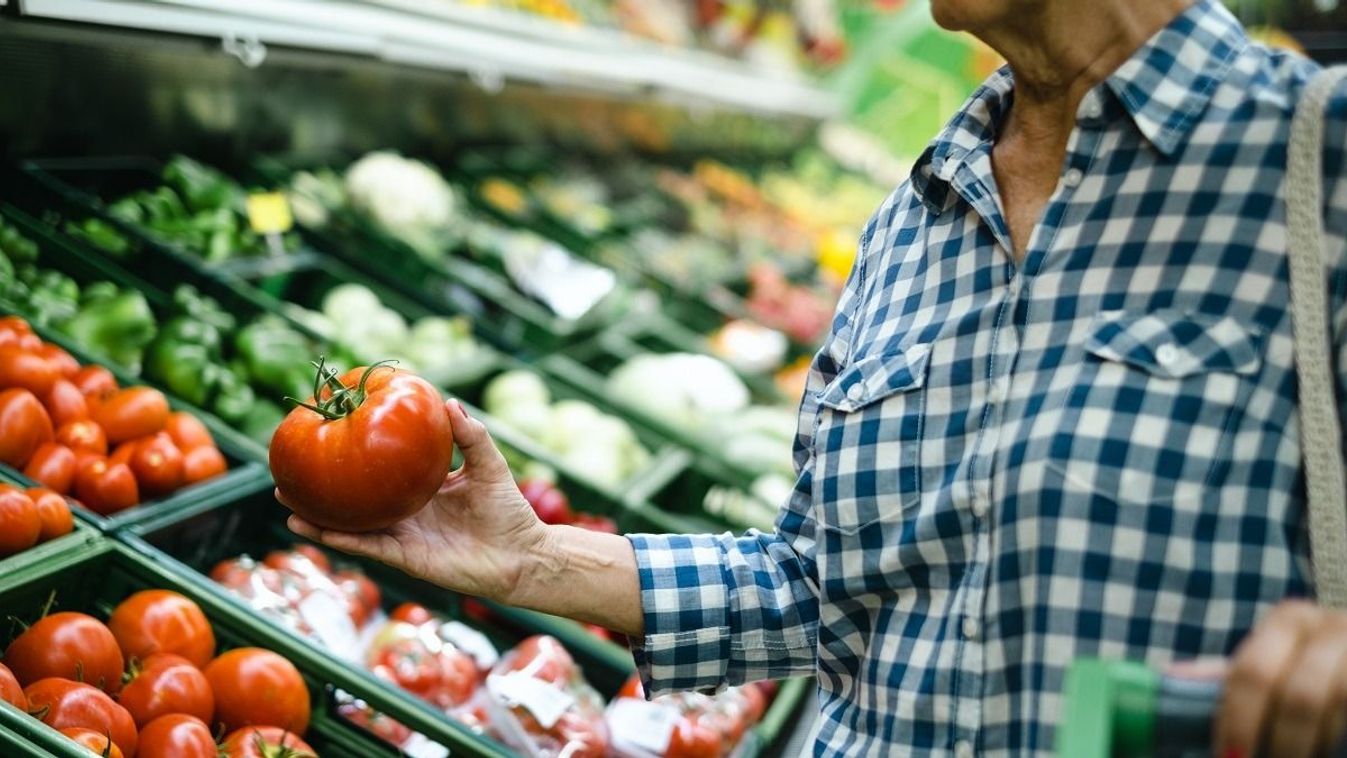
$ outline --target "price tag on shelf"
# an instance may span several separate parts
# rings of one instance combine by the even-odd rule
[[[255,233],[263,235],[282,234],[289,231],[293,225],[293,218],[287,197],[281,192],[251,193],[246,199],[246,208],[250,226]]]
[[[663,756],[668,749],[675,729],[682,716],[677,709],[669,705],[632,698],[618,698],[609,706],[606,718],[611,733],[612,747],[625,754]]]
[[[565,712],[575,704],[574,698],[559,687],[519,671],[502,674],[493,674],[487,678],[487,687],[493,696],[509,705],[518,705],[529,711],[543,729],[551,729]]]

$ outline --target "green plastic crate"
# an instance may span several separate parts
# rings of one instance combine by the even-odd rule
[[[312,699],[312,723],[305,738],[324,758],[393,755],[398,752],[336,715],[332,692],[335,687],[355,696],[450,748],[457,755],[503,756],[510,754],[492,743],[476,737],[447,722],[437,711],[328,655],[325,651],[284,633],[239,604],[228,601],[204,586],[205,578],[187,578],[125,544],[106,542],[68,553],[45,565],[0,575],[0,607],[20,619],[35,617],[55,589],[55,610],[77,610],[105,619],[116,604],[137,590],[162,587],[184,594],[199,604],[212,623],[220,650],[242,646],[256,646],[272,650],[289,659],[303,674]],[[23,735],[35,740],[54,737],[52,732],[34,729],[34,721],[9,710],[0,716],[0,725],[13,730],[26,724],[30,731]],[[42,743],[54,752],[62,746],[53,739]],[[7,644],[12,635],[6,627],[0,641]],[[73,757],[80,753],[55,753]]]

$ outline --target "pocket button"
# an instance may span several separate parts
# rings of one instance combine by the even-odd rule
[[[1155,357],[1158,363],[1167,368],[1171,368],[1180,358],[1179,351],[1173,343],[1164,343],[1156,349]]]

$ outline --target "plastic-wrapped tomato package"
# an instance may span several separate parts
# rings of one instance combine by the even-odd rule
[[[695,693],[677,693],[646,700],[638,677],[632,676],[609,706],[605,716],[610,733],[610,755],[620,758],[723,758],[737,754],[748,728],[762,718],[768,700],[764,689],[752,684],[742,687],[730,688],[714,696]]]
[[[602,698],[585,680],[578,666],[558,640],[549,636],[534,636],[525,640],[506,654],[494,668],[486,680],[487,708],[492,734],[533,758],[604,758],[608,747],[608,735],[604,719]]]
[[[365,654],[365,664],[378,676],[394,683],[432,704],[447,710],[466,703],[480,683],[479,672],[473,658],[440,637],[433,623],[417,625],[391,619],[373,638]]]

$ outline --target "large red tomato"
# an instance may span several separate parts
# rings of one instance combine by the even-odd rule
[[[0,699],[11,704],[22,711],[28,711],[28,703],[21,686],[11,671],[4,664],[0,662]]]
[[[132,454],[130,465],[142,492],[147,497],[155,497],[169,493],[181,486],[184,478],[183,455],[166,432],[159,432],[139,443]]]
[[[110,371],[104,367],[95,365],[89,365],[81,368],[71,377],[71,381],[84,396],[89,404],[91,410],[118,390],[118,383]]]
[[[255,725],[276,726],[302,735],[310,722],[310,699],[308,690],[299,672],[288,660],[273,652],[257,648],[238,648],[224,653],[205,667],[204,672],[214,692],[216,700],[215,721],[223,724],[228,731]]]
[[[26,464],[40,445],[53,440],[53,428],[49,416],[36,396],[26,389],[13,388],[0,391],[0,461],[20,469]]]
[[[192,484],[209,479],[224,473],[227,468],[227,463],[221,452],[212,445],[204,445],[187,451],[183,457],[183,485]]]
[[[33,348],[33,352],[47,360],[56,370],[58,375],[62,378],[68,380],[77,374],[80,369],[80,364],[70,353],[54,343],[43,343]]]
[[[120,687],[123,668],[123,657],[116,640],[104,624],[91,616],[76,612],[61,612],[42,617],[11,642],[5,652],[4,660],[19,681],[26,686],[45,678],[56,677],[84,682],[111,693],[117,692]]]
[[[130,677],[124,684],[118,700],[131,714],[139,728],[161,716],[171,714],[187,714],[208,722],[214,714],[214,697],[209,683],[202,672],[185,658],[169,653],[156,653],[140,661],[132,660]]]
[[[200,607],[191,599],[171,590],[153,589],[138,592],[127,598],[115,608],[109,619],[108,625],[124,653],[131,658],[145,659],[155,653],[171,653],[181,656],[198,668],[205,666],[214,655],[216,642],[212,627]]]
[[[44,397],[50,390],[54,382],[59,378],[58,367],[33,350],[29,350],[17,345],[0,345],[0,388],[20,387],[28,390],[39,397]]]
[[[218,749],[214,737],[206,723],[196,717],[184,714],[169,714],[157,718],[145,725],[140,731],[137,758],[218,758]]]
[[[66,499],[60,494],[50,489],[36,487],[27,489],[26,493],[33,501],[38,513],[41,525],[38,541],[43,542],[68,534],[73,530],[73,518]]]
[[[86,684],[59,678],[44,678],[28,686],[24,692],[29,702],[30,711],[51,727],[58,730],[76,727],[82,727],[110,737],[126,756],[134,756],[137,748],[137,730],[129,713],[101,690]]]
[[[96,423],[86,418],[65,423],[58,426],[55,431],[56,441],[76,452],[83,451],[94,453],[101,456],[106,455],[108,451],[108,441],[103,429]]]
[[[230,733],[222,743],[222,758],[316,758],[316,752],[296,734],[274,726],[245,727]]]
[[[103,428],[108,440],[112,444],[151,435],[165,428],[170,412],[168,402],[162,392],[149,387],[139,386],[120,390],[96,406],[92,413],[93,419]]]
[[[87,400],[74,384],[65,379],[58,379],[42,399],[54,426],[59,427],[63,424],[88,418],[89,412]]]
[[[70,727],[58,730],[61,734],[80,746],[88,749],[101,758],[124,758],[124,754],[119,747],[106,736],[94,730],[82,727]]]
[[[100,458],[91,458],[77,465],[73,492],[80,502],[90,509],[102,515],[111,515],[130,507],[140,502],[139,489],[133,473],[127,464]]]
[[[201,421],[189,413],[182,411],[178,411],[170,414],[165,428],[175,444],[184,452],[193,450],[199,447],[213,447],[214,443],[211,433]]]
[[[61,493],[69,492],[73,484],[77,460],[75,452],[64,445],[52,441],[41,445],[36,449],[23,470],[27,477]]]
[[[285,504],[310,523],[326,528],[358,533],[384,528],[419,511],[438,490],[450,468],[453,451],[450,420],[438,391],[428,382],[408,372],[378,365],[351,370],[339,379],[331,376],[316,398],[289,413],[272,437],[269,456],[271,470]]]
[[[42,522],[37,507],[25,492],[11,485],[0,483],[0,559],[30,548],[38,542],[41,532]]]

